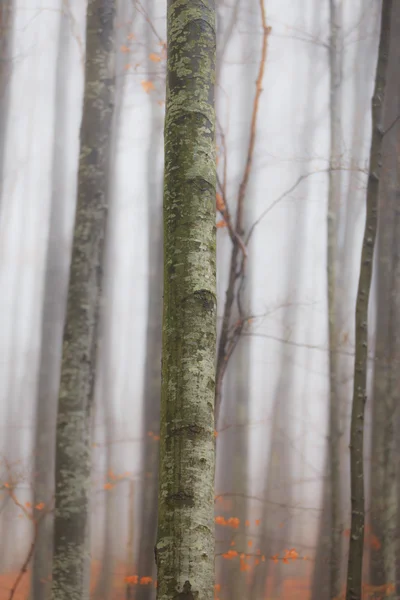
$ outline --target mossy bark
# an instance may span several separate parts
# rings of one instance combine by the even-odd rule
[[[216,182],[214,93],[215,81],[215,5],[213,0],[168,0],[167,23],[168,51],[165,138],[164,213],[164,293],[160,461],[158,536],[155,551],[158,574],[157,599],[162,600],[182,599],[212,600],[214,593],[214,472],[215,455],[214,418],[216,332],[216,251],[215,204]]]
[[[373,256],[377,227],[379,182],[382,168],[383,114],[387,69],[390,41],[390,29],[393,0],[382,0],[382,10],[380,38],[375,86],[372,102],[372,135],[366,203],[366,218],[362,249],[359,281],[356,301],[354,378],[351,423],[350,440],[351,498],[351,524],[347,579],[346,600],[362,600],[362,574],[364,541],[365,505],[363,452],[364,446],[364,421],[367,381],[368,323],[368,307],[372,273]]]
[[[114,0],[89,0],[87,12],[85,81],[83,112],[80,139],[81,148],[79,164],[77,204],[64,336],[56,434],[56,480],[52,600],[81,600],[88,597],[88,580],[86,576],[88,547],[87,540],[87,527],[89,511],[90,477],[90,410],[94,389],[94,368],[102,277],[102,257],[107,213],[108,151],[112,120],[114,95],[114,70],[113,37],[115,4]]]

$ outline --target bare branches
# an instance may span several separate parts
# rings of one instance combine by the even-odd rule
[[[244,284],[246,268],[247,252],[246,245],[243,241],[244,232],[243,228],[244,204],[253,162],[260,99],[267,55],[268,39],[271,29],[267,24],[264,4],[264,0],[259,1],[263,34],[260,60],[250,126],[250,135],[244,172],[239,188],[237,201],[235,227],[232,226],[231,214],[228,208],[226,194],[226,148],[225,139],[222,133],[221,139],[225,151],[223,181],[218,185],[222,195],[221,214],[226,222],[233,246],[232,251],[229,278],[217,356],[215,410],[215,418],[217,424],[220,410],[222,385],[224,375],[230,358],[238,342],[245,323],[241,301],[241,294]],[[235,302],[239,313],[239,318],[232,328],[232,317],[233,309]]]

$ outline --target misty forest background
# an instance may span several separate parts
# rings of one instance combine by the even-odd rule
[[[349,435],[355,351],[355,312],[371,140],[371,106],[379,42],[380,2],[376,0],[269,0],[265,5],[266,28],[258,0],[217,0],[217,147],[218,165],[217,224],[218,322],[220,328],[229,276],[233,242],[224,216],[226,205],[234,216],[243,180],[248,175],[246,194],[242,199],[246,268],[230,325],[232,344],[221,381],[221,402],[216,428],[217,468],[215,489],[216,565],[215,597],[224,600],[329,600],[344,594],[350,526]],[[0,427],[0,598],[45,600],[50,588],[54,482],[55,430],[63,330],[75,206],[84,77],[86,3],[81,0],[2,0],[0,10]],[[119,0],[116,21],[116,101],[111,146],[111,193],[104,269],[105,277],[92,425],[91,592],[95,600],[155,599],[154,547],[157,523],[157,473],[161,355],[163,138],[166,59],[165,0]],[[393,3],[385,112],[385,129],[379,203],[379,224],[369,310],[368,391],[365,421],[365,456],[366,522],[364,546],[364,598],[400,597],[399,439],[400,266],[400,124],[400,2]]]

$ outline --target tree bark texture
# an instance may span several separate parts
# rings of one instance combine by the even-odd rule
[[[368,326],[368,306],[372,273],[373,256],[377,227],[378,199],[380,177],[382,165],[383,117],[384,99],[386,84],[386,78],[390,41],[390,29],[392,6],[392,0],[383,0],[382,5],[381,26],[375,86],[372,102],[372,135],[366,205],[366,218],[362,249],[359,280],[356,303],[355,334],[355,357],[350,439],[351,501],[351,521],[346,594],[346,600],[362,600],[362,577],[365,511],[363,452],[364,444],[364,422],[367,376]]]
[[[102,278],[102,259],[107,213],[109,147],[114,101],[114,59],[113,46],[115,2],[111,0],[89,0],[87,12],[85,81],[83,113],[81,126],[77,202],[63,347],[56,436],[56,484],[52,600],[81,600],[88,597],[86,570],[88,549],[87,530],[90,489],[90,411],[94,390],[94,369]]]
[[[162,600],[183,599],[212,600],[214,593],[214,475],[215,456],[214,417],[216,330],[216,242],[215,209],[216,180],[214,95],[216,40],[215,5],[213,0],[169,0],[167,12],[167,37],[168,43],[164,194],[164,293],[160,461],[158,535],[155,551],[158,574],[157,599]]]

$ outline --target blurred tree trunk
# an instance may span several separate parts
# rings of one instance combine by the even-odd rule
[[[66,112],[68,105],[66,93],[70,23],[67,15],[63,13],[60,22],[60,34],[57,64],[56,94],[55,101],[54,144],[52,196],[43,301],[41,344],[37,396],[35,439],[33,506],[44,502],[47,507],[51,503],[54,493],[55,437],[57,403],[60,377],[62,340],[68,282],[68,272],[69,256],[67,251],[68,245],[63,243],[65,236],[65,204],[67,200],[65,193],[65,180],[66,174],[64,149],[68,139]],[[32,600],[45,600],[50,593],[50,583],[52,552],[53,516],[50,512],[42,520],[38,531],[33,559],[32,586]]]
[[[198,598],[210,600],[214,597],[214,419],[216,331],[215,214],[216,180],[214,88],[215,84],[215,3],[210,0],[169,0],[167,18],[168,57],[167,64],[167,96],[165,130],[164,228],[164,299],[159,502],[157,543],[155,550],[158,574],[157,598],[165,600]]]
[[[161,381],[162,309],[163,267],[162,195],[161,160],[163,116],[155,101],[150,101],[151,131],[147,153],[148,163],[148,237],[148,288],[147,321],[143,402],[142,449],[143,453],[142,464],[143,480],[141,488],[140,540],[139,544],[138,567],[139,576],[155,578],[154,546],[156,541],[157,523],[158,473],[159,444],[157,440],[159,432]],[[156,596],[154,587],[142,585],[137,588],[135,600],[148,600]],[[156,42],[152,29],[147,27],[147,41],[148,55]],[[152,0],[147,11],[148,18],[154,23],[155,4]],[[149,73],[158,69],[149,58],[148,67]]]
[[[324,485],[329,482],[329,492],[326,496],[329,500],[330,513],[329,558],[329,599],[335,598],[339,595],[341,582],[340,571],[341,564],[342,526],[340,459],[340,396],[338,390],[338,376],[337,353],[339,345],[339,334],[336,315],[337,311],[337,284],[336,280],[337,264],[337,250],[338,218],[341,199],[341,183],[342,179],[340,170],[341,142],[342,133],[341,128],[341,117],[342,113],[341,98],[342,64],[341,15],[341,0],[330,0],[330,35],[329,58],[330,84],[330,157],[327,224],[327,285],[328,307],[329,365],[329,423],[328,464],[329,480],[325,480]]]
[[[11,54],[12,42],[13,10],[13,4],[12,0],[1,0],[0,5],[0,190],[3,186],[4,168],[4,158],[6,138],[9,96],[9,86],[11,78],[12,66],[12,58]]]
[[[269,557],[275,554],[282,556],[288,540],[289,540],[290,512],[287,506],[291,504],[291,477],[290,462],[287,439],[291,436],[287,428],[287,418],[289,406],[291,373],[290,361],[285,353],[282,359],[281,372],[273,406],[271,424],[271,440],[265,472],[264,504],[261,520],[262,531],[259,546],[262,554]],[[271,594],[273,598],[280,597],[283,578],[281,570],[281,564],[275,564],[268,560],[255,569],[251,589],[250,600],[257,600],[264,597],[268,576],[274,572]],[[277,534],[279,528],[279,539]]]
[[[117,210],[113,202],[114,180],[120,135],[123,124],[123,107],[126,84],[125,70],[126,56],[119,51],[115,57],[115,79],[113,120],[108,152],[111,159],[109,166],[109,193],[107,226],[105,247],[103,252],[104,280],[101,308],[97,363],[102,366],[96,371],[95,410],[102,409],[105,421],[105,477],[111,481],[116,458],[114,444],[116,432],[113,420],[113,408],[115,401],[113,379],[115,367],[112,354],[114,318],[113,295],[114,291],[113,278],[115,263],[115,248],[118,241],[116,234],[115,220]],[[105,490],[103,532],[103,541],[100,572],[94,592],[94,600],[111,600],[114,592],[115,566],[116,562],[115,554],[118,537],[120,515],[118,494],[120,490],[120,486]],[[115,28],[115,47],[118,48],[125,44],[127,38],[131,32],[131,5],[117,1],[115,21],[121,25]]]
[[[84,102],[80,138],[81,148],[78,178],[77,205],[64,335],[56,436],[56,480],[52,596],[54,600],[86,599],[89,593],[86,574],[88,549],[87,535],[90,488],[90,414],[94,388],[94,372],[102,279],[102,258],[108,206],[108,153],[114,103],[114,61],[113,48],[115,4],[113,0],[89,0],[87,12]]]
[[[351,420],[350,443],[351,491],[351,521],[347,579],[346,600],[362,600],[362,576],[365,516],[363,451],[364,445],[364,422],[367,376],[368,336],[368,306],[371,283],[374,247],[377,227],[378,197],[382,160],[382,144],[384,132],[383,112],[386,82],[386,75],[390,43],[390,29],[392,6],[392,0],[383,0],[382,5],[381,28],[376,77],[374,94],[372,100],[372,135],[366,205],[366,216],[356,306],[355,330],[356,334],[353,397]]]
[[[398,512],[398,502],[396,484],[395,412],[396,408],[396,396],[400,383],[398,372],[400,351],[399,327],[400,267],[400,250],[399,187],[400,183],[398,127],[392,127],[383,140],[383,166],[379,197],[379,214],[377,256],[377,298],[376,343],[374,369],[374,385],[371,464],[371,528],[377,543],[371,548],[370,581],[372,585],[379,586],[396,583],[397,542],[396,537],[396,520]],[[388,130],[400,114],[399,94],[400,90],[400,78],[398,72],[398,66],[400,59],[400,47],[394,42],[398,37],[400,29],[400,7],[394,4],[392,16],[391,38],[385,108],[385,130]],[[387,593],[390,598],[396,594],[395,586],[393,592]]]

